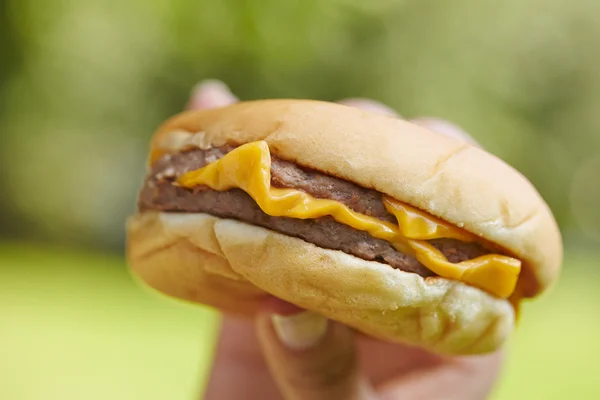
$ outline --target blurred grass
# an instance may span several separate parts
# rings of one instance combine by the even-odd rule
[[[130,278],[121,259],[53,251],[42,251],[13,246],[0,248],[0,357],[0,399],[12,400],[127,399],[188,399],[196,390],[207,370],[215,328],[216,314],[204,308],[187,306],[164,299],[139,288]]]
[[[43,250],[14,245],[0,247],[0,375],[2,379],[0,398],[9,400],[132,399],[193,399],[208,371],[214,340],[217,315],[208,309],[181,304],[153,295],[137,286],[128,275],[123,260],[118,258],[53,250]],[[596,289],[598,256],[569,254],[567,258],[568,270],[558,286],[540,300],[524,307],[522,322],[510,345],[510,358],[494,400],[535,399],[600,399],[600,386],[595,370],[600,352],[600,313],[600,292]]]

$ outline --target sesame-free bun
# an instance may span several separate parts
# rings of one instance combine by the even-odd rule
[[[469,355],[491,352],[500,347],[514,328],[514,311],[509,302],[489,295],[482,291],[459,282],[440,278],[426,278],[375,262],[366,261],[339,251],[327,250],[301,240],[238,221],[217,218],[206,214],[145,212],[128,219],[128,256],[133,272],[147,284],[160,292],[183,300],[210,305],[229,313],[252,316],[263,298],[270,294],[353,327],[364,333],[380,339],[419,346],[440,353]]]
[[[496,245],[523,262],[522,276],[525,297],[535,297],[557,279],[562,261],[562,242],[559,230],[550,209],[533,186],[523,175],[495,156],[460,140],[439,134],[400,119],[333,103],[308,100],[262,100],[239,103],[218,109],[184,112],[163,124],[152,139],[150,163],[165,153],[176,152],[190,145],[202,148],[227,144],[239,145],[259,140],[267,141],[271,152],[279,157],[373,189],[425,211],[479,236]]]
[[[145,210],[128,219],[127,256],[132,272],[149,286],[166,295],[187,301],[209,305],[228,313],[252,316],[266,296],[272,295],[346,324],[374,337],[416,345],[448,354],[475,354],[493,351],[502,345],[514,327],[515,312],[508,300],[500,299],[467,284],[438,277],[426,278],[399,270],[382,263],[366,261],[343,252],[321,248],[308,242],[245,223],[198,213],[170,213]],[[495,156],[455,138],[444,136],[402,120],[337,104],[304,100],[266,100],[241,103],[217,109],[185,112],[169,120],[158,129],[151,142],[149,163],[191,147],[207,149],[213,146],[238,145],[259,140],[266,141],[271,152],[281,158],[373,189],[425,211],[479,236],[523,262],[521,289],[528,298],[538,295],[557,279],[562,259],[562,241],[555,221],[547,205],[525,177]]]

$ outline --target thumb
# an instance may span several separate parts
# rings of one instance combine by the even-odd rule
[[[366,380],[359,372],[356,347],[354,341],[354,332],[346,326],[328,320],[317,314],[299,309],[294,306],[276,299],[271,299],[257,317],[257,329],[258,337],[270,370],[282,393],[287,400],[301,399],[306,400],[335,399],[346,400],[373,400],[375,396]]]

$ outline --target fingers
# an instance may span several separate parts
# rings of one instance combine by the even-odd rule
[[[440,133],[445,135],[451,137],[465,141],[472,145],[478,147],[482,147],[479,143],[467,133],[457,126],[449,122],[440,119],[434,118],[418,118],[410,121],[432,131]]]
[[[216,80],[206,80],[195,86],[187,106],[188,109],[206,109],[226,106],[235,103],[238,99],[223,82]],[[455,125],[443,120],[436,118],[424,117],[411,120],[412,122],[425,128],[445,135],[451,137],[463,140],[477,147],[482,147],[472,137],[460,128]],[[377,112],[386,115],[400,117],[400,115],[393,109],[383,104],[373,100],[364,98],[348,98],[338,101],[338,103],[368,111]]]
[[[429,117],[420,117],[409,121],[422,127],[427,129],[447,136],[465,141],[474,146],[481,147],[469,134],[457,126],[447,121],[441,119]],[[349,98],[338,101],[338,103],[369,111],[377,112],[386,115],[400,117],[400,116],[396,111],[385,105],[374,100],[363,98]]]
[[[435,399],[440,398],[440,393],[444,393],[444,400],[467,400],[486,399],[493,390],[500,374],[503,358],[503,352],[498,352],[493,354],[461,358],[447,359],[446,362],[419,374],[414,374],[409,380],[401,377],[395,377],[379,388],[381,400],[390,400],[415,398],[422,399]]]
[[[280,398],[277,391],[281,392],[286,399],[304,399],[308,400],[335,399],[372,400],[377,397],[359,368],[355,334],[349,328],[314,314],[305,312],[273,298],[257,316],[254,329],[247,321],[234,321],[226,316],[206,397],[207,399],[234,398],[256,398],[269,399]],[[385,399],[408,398],[434,398],[440,385],[463,395],[455,398],[482,398],[489,390],[497,375],[498,360],[474,362],[442,362],[434,359],[430,364],[422,357],[411,357],[410,351],[396,346],[396,355],[391,347],[379,356],[370,351],[363,360],[365,369],[373,377],[374,364],[378,366],[391,359],[396,359],[383,371],[392,373],[382,380],[388,384],[375,381]],[[238,101],[225,84],[218,81],[205,81],[195,87],[187,107],[191,109],[205,109],[225,106]],[[435,118],[419,118],[411,122],[440,133],[479,146],[468,134],[450,123]],[[342,100],[342,104],[391,116],[400,117],[393,109],[372,100],[355,98]],[[398,359],[406,365],[406,374],[400,373],[397,367]],[[428,373],[414,373],[419,366]],[[482,384],[475,385],[471,382],[474,378]]]
[[[376,101],[370,99],[360,98],[349,98],[338,101],[339,104],[341,104],[361,109],[363,110],[377,112],[386,115],[392,116],[399,117],[399,115],[396,111],[385,105]]]
[[[254,326],[248,321],[229,316],[224,316],[211,372],[202,399],[209,400],[254,398],[259,399],[275,399],[280,397],[277,389],[267,368],[256,337]],[[216,80],[208,80],[200,83],[194,87],[186,108],[190,110],[199,110],[227,106],[238,101],[225,84]]]
[[[375,341],[363,341],[362,347],[366,369],[374,380],[382,400],[407,399],[412,398],[427,399],[440,398],[440,393],[445,393],[443,399],[483,399],[491,392],[500,373],[503,359],[503,352],[499,351],[493,354],[467,358],[455,358],[443,357],[425,353],[418,349],[403,348],[399,346],[390,347],[386,344]],[[436,118],[419,118],[409,121],[429,130],[481,147],[468,133],[452,123]],[[389,115],[395,115],[387,106],[367,99],[353,99],[341,101],[344,104]]]
[[[194,87],[186,108],[192,110],[197,110],[214,108],[226,106],[237,102],[238,101],[237,97],[233,95],[227,86],[223,82],[216,80],[207,80],[200,83]]]
[[[359,371],[354,333],[348,327],[327,320],[322,316],[302,310],[276,299],[270,299],[258,316],[256,323],[258,337],[270,370],[286,400],[319,400],[323,399],[374,400],[375,396],[369,385]]]
[[[221,329],[209,378],[204,389],[204,394],[198,399],[209,400],[236,399],[262,399],[267,400],[280,399],[281,395],[270,373],[259,345],[253,323],[248,320],[225,315],[222,321]]]

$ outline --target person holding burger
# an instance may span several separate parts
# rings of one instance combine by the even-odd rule
[[[143,283],[169,296],[214,307],[224,312],[216,355],[203,399],[301,399],[305,400],[484,399],[490,394],[500,374],[503,358],[503,344],[516,325],[520,301],[537,296],[557,279],[562,261],[562,239],[550,210],[529,181],[505,163],[481,149],[478,143],[461,129],[445,121],[428,118],[406,121],[387,106],[367,99],[349,99],[334,103],[301,100],[268,100],[240,102],[222,82],[208,81],[195,88],[186,111],[164,123],[152,139],[147,175],[139,196],[137,213],[128,222],[128,258],[132,271]]]

